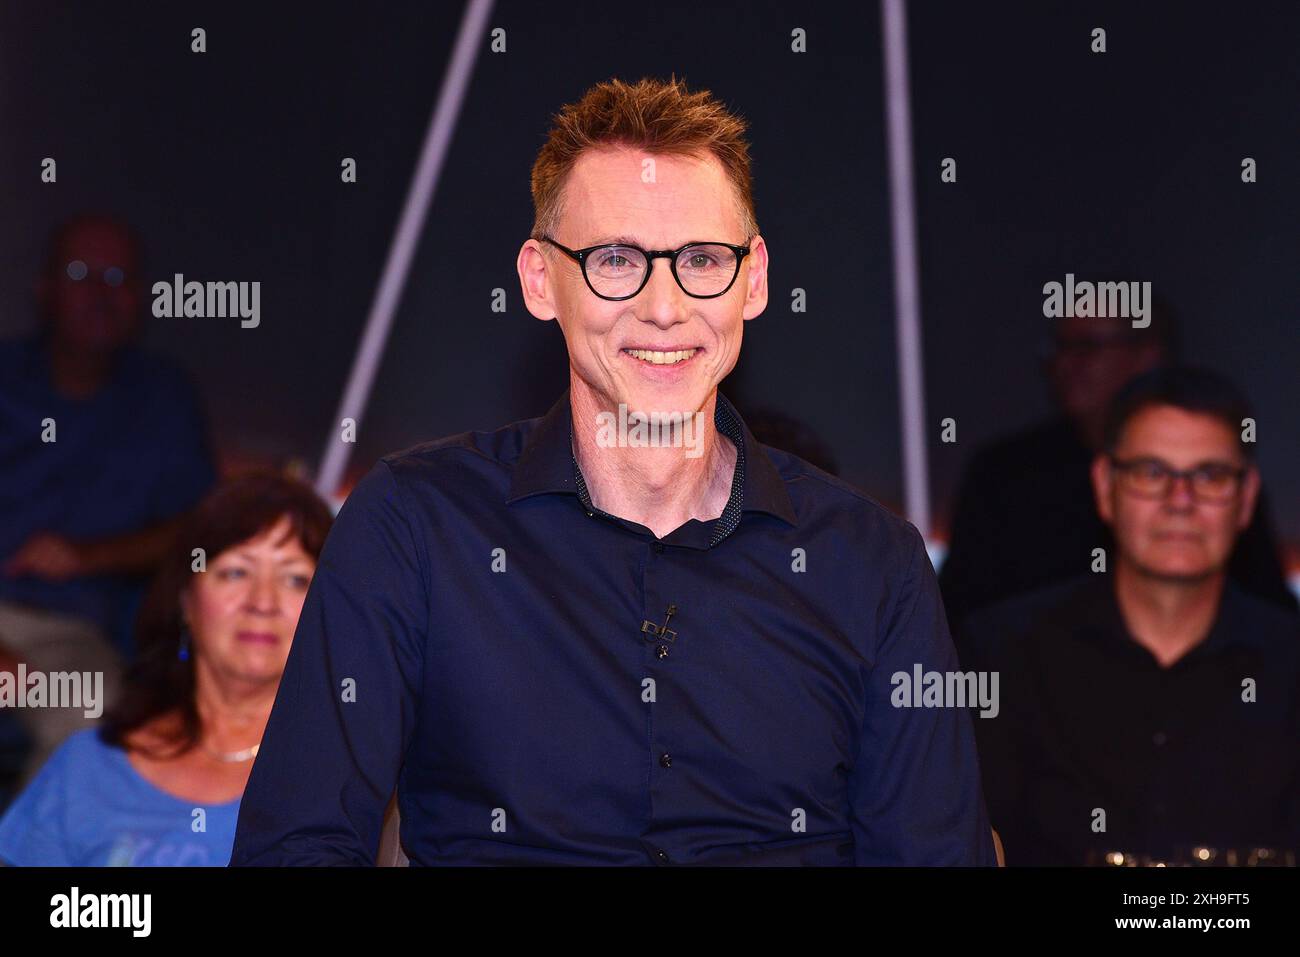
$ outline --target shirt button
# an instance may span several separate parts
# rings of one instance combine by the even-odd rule
[[[1167,735],[1162,731],[1158,731],[1153,736],[1152,740],[1154,745],[1159,746],[1163,746],[1167,740]]]
[[[665,753],[660,756],[659,762],[663,768],[671,768],[671,756],[669,753]]]
[[[652,545],[652,550],[658,554],[664,552],[664,545],[659,541],[655,541]]]
[[[657,850],[655,856],[660,863],[666,864],[671,862],[670,857],[662,850]]]

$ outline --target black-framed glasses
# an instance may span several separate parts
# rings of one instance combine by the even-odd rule
[[[1171,490],[1175,480],[1186,478],[1194,498],[1203,502],[1222,503],[1229,501],[1235,496],[1247,469],[1220,462],[1205,463],[1192,469],[1178,470],[1157,458],[1140,458],[1122,461],[1111,456],[1111,466],[1121,474],[1121,487],[1138,497],[1152,499],[1163,499]]]
[[[690,242],[674,250],[645,250],[633,244],[604,244],[573,250],[546,236],[540,239],[552,244],[580,264],[587,286],[600,298],[612,301],[626,300],[638,295],[648,281],[654,259],[667,258],[672,274],[681,289],[694,298],[707,299],[719,297],[729,291],[738,275],[741,262],[751,251],[750,247],[720,242]]]

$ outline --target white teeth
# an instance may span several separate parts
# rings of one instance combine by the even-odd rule
[[[699,350],[693,349],[667,352],[661,351],[628,349],[623,351],[636,358],[655,364],[671,364],[691,358]]]

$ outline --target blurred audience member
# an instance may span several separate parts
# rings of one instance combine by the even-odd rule
[[[1237,390],[1220,376],[1201,370],[1171,367],[1139,376],[1116,400],[1101,452],[1090,466],[1095,503],[1117,542],[1105,574],[1090,574],[986,609],[970,617],[958,643],[964,667],[1000,673],[999,714],[975,720],[987,803],[1010,865],[1103,863],[1109,853],[1183,863],[1207,860],[1222,864],[1235,849],[1242,864],[1256,846],[1295,854],[1300,839],[1300,618],[1242,591],[1227,575],[1229,556],[1256,503],[1259,481],[1249,443],[1242,443],[1240,420],[1250,414]]]
[[[1089,484],[1089,465],[1102,443],[1106,407],[1121,388],[1135,376],[1174,359],[1178,352],[1174,316],[1157,298],[1147,328],[1135,328],[1124,319],[1075,317],[1053,320],[1053,339],[1044,366],[1059,416],[1029,430],[976,450],[958,489],[951,526],[950,548],[938,574],[946,610],[954,632],[967,614],[992,602],[1090,571],[1092,549],[1112,546],[1109,531],[1096,513]],[[1288,588],[1269,520],[1267,501],[1262,497],[1251,525],[1242,533],[1229,565],[1229,574],[1244,590],[1294,610],[1297,602]]]
[[[147,580],[176,526],[176,518],[212,485],[214,471],[200,407],[192,387],[178,368],[138,348],[144,290],[138,243],[126,225],[90,215],[72,220],[54,233],[36,293],[42,320],[33,336],[0,343],[0,669],[14,671],[21,661],[30,672],[101,671],[111,700],[123,654],[129,655],[130,624]],[[63,738],[87,722],[80,709],[43,708],[17,712],[33,742],[28,768],[38,767]]]
[[[120,701],[101,727],[81,730],[64,742],[0,821],[0,860],[12,865],[227,865],[230,856],[239,804],[276,692],[319,553],[332,520],[328,507],[305,485],[280,475],[257,473],[225,483],[203,501],[177,535],[140,613],[138,660],[126,674]],[[202,549],[206,567],[196,570],[194,549]]]

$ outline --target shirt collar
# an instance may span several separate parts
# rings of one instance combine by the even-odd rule
[[[797,525],[797,518],[783,478],[755,438],[732,403],[719,391],[716,395],[714,423],[718,431],[732,440],[738,452],[730,496],[722,515],[715,525],[712,544],[716,544],[736,529],[743,512],[760,511],[776,516],[791,525]],[[538,423],[515,464],[507,504],[534,495],[550,493],[574,494],[590,512],[590,497],[573,454],[570,394],[567,389]]]
[[[1070,613],[1078,632],[1118,646],[1137,649],[1149,654],[1131,635],[1115,594],[1114,583],[1109,575],[1096,574],[1076,596],[1078,600]],[[1194,654],[1212,654],[1238,643],[1248,643],[1248,637],[1239,633],[1241,594],[1231,581],[1226,581],[1211,628],[1205,639],[1192,648],[1175,663],[1179,663]]]

